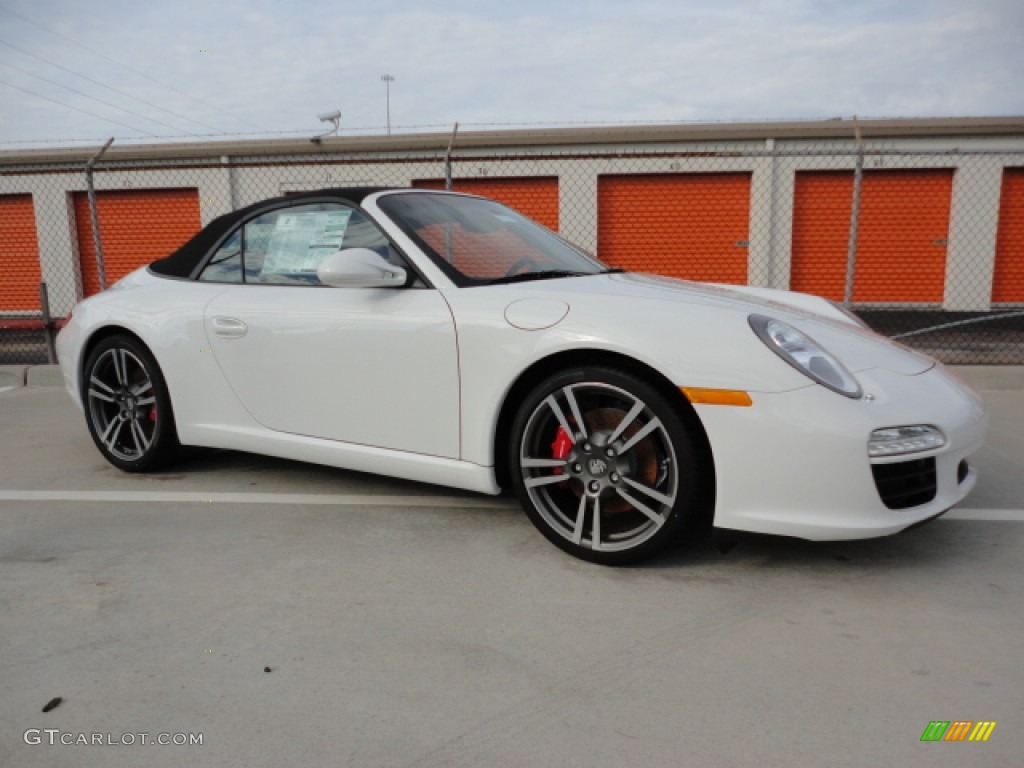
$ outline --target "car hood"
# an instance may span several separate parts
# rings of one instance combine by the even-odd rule
[[[608,312],[631,313],[641,305],[647,310],[660,304],[666,330],[671,333],[674,319],[683,317],[683,308],[704,308],[718,312],[765,315],[785,321],[807,334],[837,357],[853,372],[881,368],[905,375],[917,375],[934,367],[935,361],[855,323],[827,300],[813,295],[769,289],[693,282],[659,276],[631,273],[612,273],[585,277],[526,282],[509,285],[518,302],[527,296],[556,298],[568,305],[564,323],[571,326],[575,315],[597,311],[607,316]]]
[[[773,310],[809,316],[825,317],[847,324],[853,324],[851,320],[836,309],[825,299],[807,294],[754,287],[694,282],[655,275],[631,273],[615,273],[608,275],[609,280],[620,287],[618,291],[641,298],[715,305],[747,312],[758,309],[769,312]]]

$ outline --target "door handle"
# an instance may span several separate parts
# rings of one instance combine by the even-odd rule
[[[222,338],[240,338],[246,335],[248,329],[245,323],[233,317],[216,316],[212,319],[211,324],[216,336]]]

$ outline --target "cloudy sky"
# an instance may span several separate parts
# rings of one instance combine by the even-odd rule
[[[1024,3],[1020,0],[616,0],[372,0],[232,0],[197,2],[193,0],[0,0],[0,146],[10,148],[116,137],[120,140],[286,131],[309,135],[321,129],[317,114],[341,109],[343,133],[383,133],[386,123],[385,72],[396,77],[390,88],[394,131],[444,130],[457,120],[468,129],[508,125],[850,117],[1024,115]]]

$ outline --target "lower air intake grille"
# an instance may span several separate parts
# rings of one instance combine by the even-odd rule
[[[935,458],[927,458],[894,463],[872,465],[872,470],[878,492],[884,504],[891,509],[904,509],[928,503],[935,498],[937,487]]]

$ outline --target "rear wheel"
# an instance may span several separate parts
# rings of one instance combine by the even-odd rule
[[[689,523],[698,519],[699,463],[695,444],[676,406],[645,381],[613,368],[591,367],[568,370],[543,381],[525,399],[514,421],[509,449],[512,483],[532,522],[554,544],[579,558],[609,565],[627,564],[650,556],[678,538]]]
[[[135,338],[125,335],[115,335],[102,340],[90,353],[85,365],[82,386],[82,396],[88,428],[97,447],[109,462],[123,470],[135,472],[156,469],[164,465],[174,456],[178,443],[168,391],[159,367],[149,350]]]

